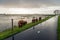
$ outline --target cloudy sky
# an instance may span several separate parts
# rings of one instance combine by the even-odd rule
[[[29,13],[33,12],[31,13],[37,13],[46,12],[46,10],[51,11],[49,10],[60,9],[59,6],[60,8],[60,0],[0,0],[0,13],[4,12],[11,13],[15,13],[13,12],[18,13],[16,12],[20,13],[21,11],[22,14],[24,10],[24,13],[26,13],[31,12]],[[23,8],[24,8],[25,9],[23,9]],[[26,9],[27,8],[29,9]],[[12,10],[12,11],[11,12],[11,10]],[[39,10],[40,10],[40,11],[39,12]],[[41,12],[41,10],[42,10],[42,11]],[[25,12],[25,11],[26,11],[27,12]],[[19,11],[20,11],[20,12],[19,12]]]
[[[0,0],[0,5],[6,7],[25,7],[23,8],[28,7],[29,8],[34,7],[32,8],[36,7],[35,8],[37,7],[48,6],[60,6],[60,0]]]

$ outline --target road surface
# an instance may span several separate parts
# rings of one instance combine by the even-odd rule
[[[14,40],[57,40],[57,30],[56,32],[57,28],[57,20],[58,16],[54,16],[56,17],[53,17],[46,21],[35,26],[22,32],[15,35],[14,36]],[[4,40],[12,40],[12,36],[6,39]]]

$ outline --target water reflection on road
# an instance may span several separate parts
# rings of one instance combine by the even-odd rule
[[[14,34],[14,39],[17,40],[57,40],[57,30],[56,32],[57,26],[57,20],[58,16],[56,16],[42,23],[35,26],[34,25],[34,29],[33,27],[22,32],[15,35]],[[12,37],[8,37],[10,38],[4,39],[7,40],[12,40]]]

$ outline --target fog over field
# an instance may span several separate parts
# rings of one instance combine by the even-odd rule
[[[47,7],[35,8],[8,8],[0,7],[0,14],[54,14],[54,10],[60,10],[60,7],[58,6],[53,6],[51,7]]]

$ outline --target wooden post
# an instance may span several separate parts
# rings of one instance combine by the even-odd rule
[[[13,23],[13,19],[11,19],[12,23],[12,34],[13,32],[13,28],[14,30]],[[14,40],[14,34],[12,37],[12,40]]]
[[[13,19],[11,19],[12,23],[12,32],[13,30]]]

